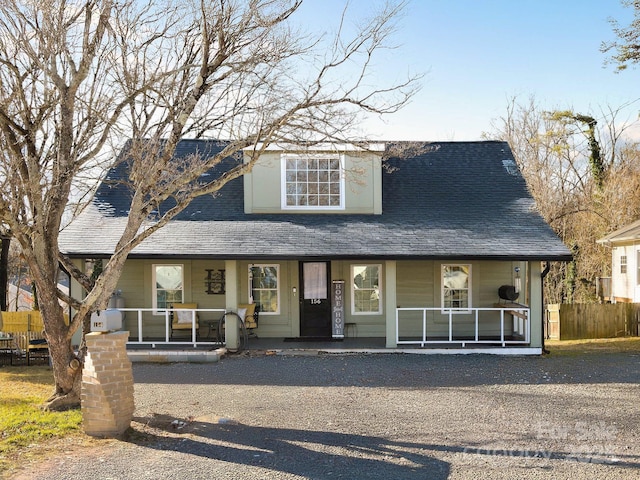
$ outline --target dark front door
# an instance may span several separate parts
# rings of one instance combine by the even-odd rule
[[[300,299],[300,311],[301,315],[300,324],[300,335],[304,337],[327,337],[331,336],[331,310],[329,290],[330,279],[329,262],[300,262],[300,286],[301,290]]]

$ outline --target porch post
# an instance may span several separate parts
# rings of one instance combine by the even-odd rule
[[[396,309],[397,305],[396,288],[396,261],[385,261],[385,300],[386,336],[386,348],[396,348]]]
[[[542,304],[542,290],[541,261],[531,261],[528,266],[530,291],[530,347],[542,348],[543,323],[544,319],[544,307]]]
[[[237,312],[238,300],[238,270],[237,261],[233,260],[225,260],[225,306],[226,310]],[[226,348],[231,351],[236,351],[239,347],[239,327],[236,315],[228,315],[226,318],[225,333],[225,340]]]
[[[70,286],[69,286],[71,298],[83,298],[86,294],[82,286],[76,281],[72,275],[70,277]],[[83,328],[79,327],[73,335],[72,340],[72,345],[80,345],[82,342]],[[85,271],[84,259],[73,259],[72,261],[74,265],[82,271]],[[122,330],[131,330],[131,329],[126,322],[126,313],[123,311],[123,321]],[[69,316],[71,320],[76,311],[70,307],[66,310]]]

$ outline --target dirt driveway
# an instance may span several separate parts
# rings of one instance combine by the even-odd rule
[[[30,466],[14,479],[210,479],[334,479],[541,479],[558,478],[585,479],[640,478],[640,352],[578,351],[540,357],[384,355],[248,356],[229,357],[216,364],[134,364],[136,411],[131,433],[125,441],[104,440],[97,447],[67,450],[51,460]]]

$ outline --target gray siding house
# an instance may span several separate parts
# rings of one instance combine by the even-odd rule
[[[260,315],[255,333],[261,338],[341,338],[347,336],[383,339],[387,349],[442,348],[452,351],[487,349],[500,352],[541,353],[543,345],[542,331],[543,309],[542,286],[543,262],[571,260],[571,254],[539,214],[506,142],[495,141],[426,143],[412,155],[394,159],[388,143],[364,150],[333,145],[306,150],[272,147],[261,157],[250,174],[227,183],[217,195],[198,198],[173,221],[131,252],[116,292],[125,311],[124,328],[130,331],[130,342],[155,345],[175,341],[170,327],[173,303],[190,303],[197,327],[186,331],[185,343],[205,343],[212,338],[210,328],[225,309],[236,311],[239,305],[255,303]],[[90,206],[63,231],[59,241],[64,252],[79,262],[109,257],[125,225],[129,198],[127,163],[122,162],[107,174]],[[175,155],[212,155],[221,150],[223,142],[202,140],[182,140]],[[237,347],[237,335],[227,332],[227,347]],[[218,167],[220,172],[240,160],[228,159]]]

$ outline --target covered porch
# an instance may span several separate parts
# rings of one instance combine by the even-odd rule
[[[129,315],[130,337],[127,345],[129,349],[139,351],[145,350],[190,351],[224,349],[231,352],[254,351],[318,351],[348,353],[382,353],[420,351],[451,353],[484,352],[506,354],[508,349],[523,354],[541,354],[541,348],[531,348],[531,333],[530,309],[522,305],[510,304],[492,308],[448,309],[431,307],[413,308],[396,308],[391,322],[395,338],[376,336],[359,335],[357,324],[346,324],[337,329],[338,334],[328,337],[259,337],[248,330],[235,314],[229,315],[225,309],[182,309],[187,316],[198,320],[176,338],[172,335],[171,326],[174,311],[168,308],[164,313],[163,336],[157,336],[158,329],[157,320],[145,320],[150,309],[122,308],[122,314]],[[222,319],[229,324],[221,331]]]
[[[348,260],[326,261],[326,294],[309,299],[303,295],[308,286],[303,277],[303,262],[291,260],[260,264],[231,260],[214,264],[201,259],[164,262],[137,259],[130,261],[109,306],[122,314],[121,330],[129,331],[128,348],[139,351],[212,351],[223,348],[230,352],[249,350],[279,351],[376,352],[386,353],[399,352],[496,353],[540,354],[542,350],[541,266],[539,262],[504,260],[458,262],[454,264],[438,260],[403,261],[387,260],[371,263]],[[326,307],[320,315],[326,326],[319,333],[303,330],[304,303]],[[158,271],[177,273],[175,284],[182,286],[176,304],[160,296],[167,294],[152,286],[160,285]],[[498,293],[502,286],[522,282],[522,304],[502,299]],[[236,314],[255,304],[259,315],[254,326],[242,323]],[[208,290],[210,266],[225,274],[222,288]],[[362,270],[375,272],[368,289],[357,283]],[[267,287],[256,281],[262,271],[271,273]],[[455,288],[447,282],[450,271],[457,274]],[[204,292],[201,285],[203,270],[206,279]],[[226,328],[222,331],[220,322],[224,316]]]

